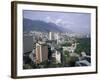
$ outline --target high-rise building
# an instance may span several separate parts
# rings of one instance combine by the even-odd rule
[[[49,39],[52,40],[59,40],[59,33],[55,32],[49,32]]]
[[[54,38],[54,32],[49,32],[49,40],[54,40],[55,36]]]
[[[36,63],[38,64],[46,60],[48,60],[48,45],[47,47],[46,43],[42,42],[38,42],[37,44],[36,42]]]

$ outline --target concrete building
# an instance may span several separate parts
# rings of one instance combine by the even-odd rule
[[[46,60],[48,60],[48,47],[45,42],[40,42],[36,43],[36,63],[38,64]]]
[[[33,49],[33,51],[29,54],[29,58],[33,61],[31,62],[36,62],[35,59],[36,61],[35,56],[35,49]]]
[[[54,33],[53,32],[49,32],[49,40],[54,40]]]
[[[59,33],[57,32],[49,32],[49,40],[59,40]]]
[[[82,57],[86,57],[87,56],[85,52],[81,52]]]
[[[67,47],[63,47],[64,52],[65,51],[68,51],[70,53],[74,53],[78,43],[73,43],[72,45]]]
[[[56,61],[56,63],[61,63],[61,53],[60,52],[56,50],[52,55],[53,59],[54,57]]]
[[[68,51],[69,53],[73,53],[74,51],[73,47],[68,47],[70,46],[66,47],[63,47],[63,51]]]

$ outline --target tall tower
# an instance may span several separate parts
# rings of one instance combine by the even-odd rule
[[[36,43],[36,63],[38,64],[46,60],[48,60],[48,46],[43,42],[40,42]]]
[[[54,40],[54,32],[49,32],[49,40]]]

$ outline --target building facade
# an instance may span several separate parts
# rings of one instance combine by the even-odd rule
[[[48,60],[48,47],[45,43],[41,42],[37,42],[39,43],[36,43],[36,63],[38,64],[44,61]]]
[[[61,53],[60,52],[56,50],[52,55],[53,58],[55,58],[56,63],[61,63]]]

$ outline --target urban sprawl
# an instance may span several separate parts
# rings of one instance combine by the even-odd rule
[[[90,66],[91,64],[91,53],[90,55],[91,51],[91,45],[90,36],[85,34],[79,33],[81,34],[76,33],[72,33],[64,32],[66,33],[60,32],[43,32],[35,31],[32,31],[28,32],[24,32],[23,37],[23,68],[25,69],[48,68],[64,67],[68,67],[83,66]]]

